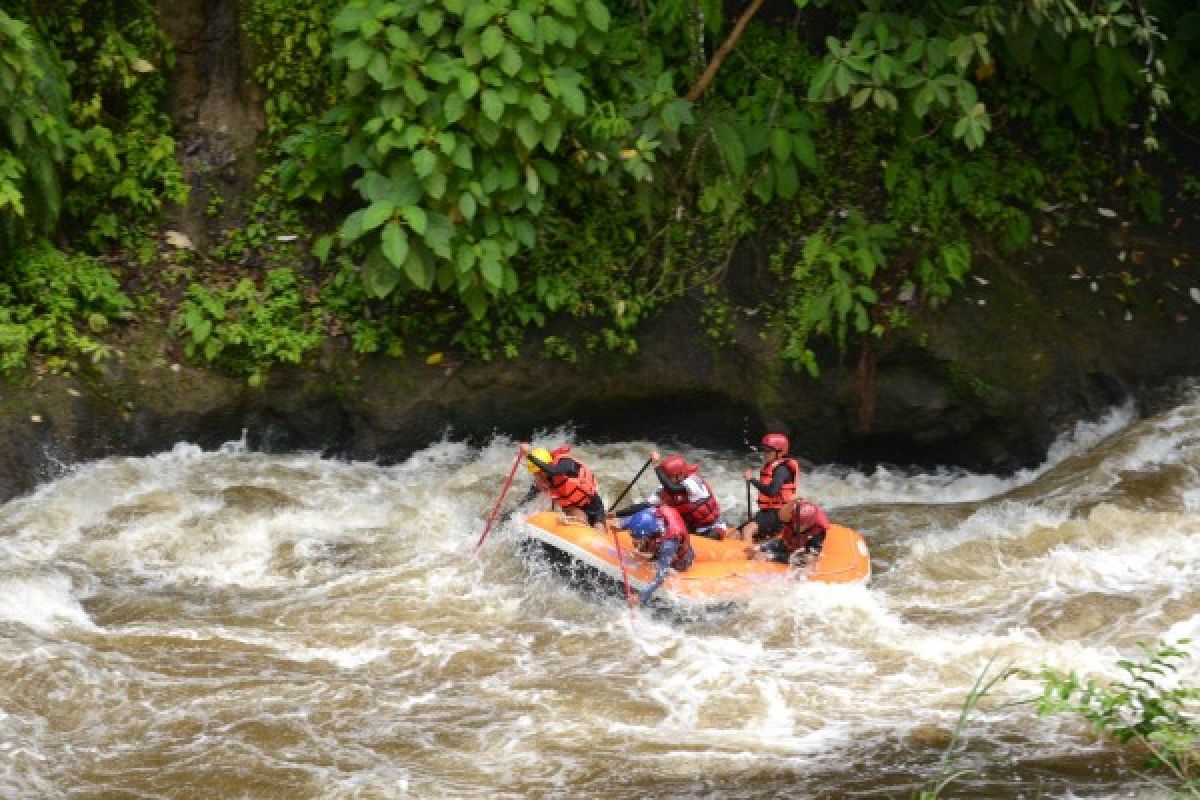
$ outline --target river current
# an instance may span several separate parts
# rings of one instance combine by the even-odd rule
[[[0,506],[0,796],[7,798],[609,798],[911,797],[935,780],[968,693],[985,669],[1054,667],[1100,678],[1121,677],[1116,661],[1139,654],[1138,644],[1200,637],[1200,395],[1194,392],[1161,414],[1140,420],[1124,408],[1064,433],[1041,466],[1010,476],[817,465],[802,478],[802,490],[868,539],[875,572],[869,588],[795,584],[710,616],[682,619],[627,611],[622,598],[580,591],[519,546],[519,515],[492,531],[478,554],[473,549],[515,456],[515,442],[499,437],[480,449],[447,437],[396,466],[251,452],[237,442],[209,452],[185,443],[148,458],[113,458],[72,467],[27,495]],[[1038,717],[1030,703],[1040,684],[1017,676],[997,684],[965,721],[949,771],[965,770],[942,797],[1047,798],[1155,797],[1131,761],[1070,716]],[[656,442],[576,443],[570,431],[552,431],[535,440],[551,447],[565,440],[595,470],[610,501],[626,486]],[[731,520],[746,514],[742,469],[758,466],[755,454],[681,449],[711,480]],[[1191,643],[1177,679],[1200,683],[1200,650]],[[524,496],[529,476],[520,469],[508,505]],[[654,488],[648,472],[633,491],[639,498]]]

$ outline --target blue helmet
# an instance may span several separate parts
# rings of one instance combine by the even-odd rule
[[[634,539],[643,539],[659,533],[662,529],[657,515],[653,509],[645,509],[634,514],[627,521],[625,525]]]

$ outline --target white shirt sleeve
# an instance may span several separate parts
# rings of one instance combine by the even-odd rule
[[[689,502],[697,502],[705,500],[710,496],[702,480],[692,475],[685,477],[681,484],[686,488]]]

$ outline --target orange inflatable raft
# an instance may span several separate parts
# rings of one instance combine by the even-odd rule
[[[693,564],[686,572],[672,572],[654,594],[661,600],[679,606],[701,606],[735,601],[760,591],[767,585],[797,579],[827,583],[866,584],[871,574],[869,552],[863,537],[852,529],[835,524],[830,527],[817,562],[802,570],[779,562],[756,560],[746,557],[746,543],[738,540],[719,541],[698,536],[690,537],[697,556]],[[527,535],[576,562],[592,568],[618,582],[622,581],[622,563],[618,557],[617,538],[631,590],[639,592],[653,581],[655,565],[636,551],[629,533],[612,529],[606,534],[554,511],[531,514],[524,522]]]

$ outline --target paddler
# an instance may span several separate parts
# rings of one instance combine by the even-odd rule
[[[747,547],[747,554],[755,558],[793,564],[799,566],[806,566],[815,562],[822,549],[830,523],[827,515],[815,502],[797,497],[778,511],[782,524],[779,536],[756,546]]]
[[[682,455],[675,454],[662,458],[659,451],[651,451],[649,459],[655,466],[655,473],[662,487],[645,502],[633,504],[615,512],[617,517],[625,517],[657,505],[670,506],[678,512],[692,534],[720,540],[726,537],[726,525],[721,520],[721,509],[710,483],[698,474],[699,465],[689,463]]]
[[[800,466],[796,459],[788,456],[789,444],[788,438],[780,433],[768,433],[760,440],[764,450],[764,463],[757,477],[748,469],[744,474],[745,480],[758,490],[758,510],[752,518],[737,528],[735,535],[751,543],[757,538],[769,538],[779,533],[783,526],[778,512],[795,497],[800,475]]]
[[[671,570],[686,571],[694,561],[695,553],[691,545],[687,527],[679,513],[669,506],[661,505],[645,509],[625,518],[617,517],[617,527],[629,531],[639,551],[656,562],[656,571],[653,581],[639,594],[639,604],[646,605],[655,591],[661,586]]]
[[[595,476],[588,467],[578,460],[567,455],[570,449],[567,444],[550,451],[543,447],[533,448],[527,443],[519,443],[519,450],[525,459],[527,468],[534,478],[534,484],[522,502],[527,502],[540,493],[545,493],[556,507],[568,516],[583,521],[601,531],[605,531],[605,509],[603,501],[599,494]]]

